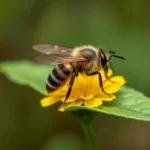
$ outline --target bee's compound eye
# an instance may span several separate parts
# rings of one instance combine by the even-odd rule
[[[100,53],[100,63],[103,69],[104,68],[105,68],[107,64],[107,59],[103,51],[101,49],[99,53]]]

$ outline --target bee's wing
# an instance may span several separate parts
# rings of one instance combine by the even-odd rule
[[[78,57],[70,56],[72,57],[68,57],[64,58],[62,63],[68,62],[72,63],[81,62],[89,62],[89,60],[87,58],[83,57]],[[59,62],[58,61],[58,63],[59,63]],[[60,61],[60,63],[61,63],[61,62]]]
[[[70,56],[70,52],[72,52],[73,48],[69,47],[62,46],[58,45],[42,44],[40,45],[35,45],[34,44],[33,49],[42,53],[42,54],[34,56],[30,58],[31,61],[43,64],[47,64],[52,65],[59,64],[67,62],[73,63],[78,62],[88,62],[88,61],[86,58],[82,57],[78,57]]]
[[[56,63],[61,61],[62,57],[61,55],[53,55],[55,54],[51,55],[39,54],[41,55],[36,55],[31,57],[29,60],[30,60],[37,63],[49,65],[55,65]]]
[[[34,50],[38,51],[47,55],[59,54],[62,53],[65,55],[67,55],[72,52],[73,48],[72,47],[68,47],[59,45],[45,44],[40,44],[38,45],[34,45],[33,48]]]
[[[50,56],[52,57],[48,57],[51,55],[40,54],[41,55],[36,55],[31,57],[30,60],[37,63],[51,65],[61,64],[67,62],[73,63],[80,62],[88,62],[88,60],[86,58],[82,57],[76,57],[72,56],[71,58],[71,56],[67,57],[60,57],[60,55],[52,55]]]
[[[42,54],[31,57],[30,60],[37,63],[53,65],[60,61],[63,57],[67,57],[70,56],[71,51],[72,53],[73,48],[69,47],[62,46],[58,45],[44,44],[40,44],[38,45],[34,45],[33,48],[35,50],[41,53],[42,53]]]

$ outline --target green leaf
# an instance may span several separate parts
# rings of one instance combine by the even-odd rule
[[[150,99],[145,96],[140,92],[128,87],[125,86],[121,88],[121,90],[115,95],[117,95],[117,99],[112,101],[113,102],[106,102],[101,106],[98,108],[89,108],[82,106],[74,106],[66,108],[66,111],[72,111],[80,109],[84,109],[96,112],[109,114],[127,118],[130,118],[138,120],[150,121]],[[4,62],[0,64],[0,71],[4,73],[10,80],[16,83],[26,85],[31,87],[43,94],[43,92],[45,89],[45,82],[48,75],[51,71],[53,67],[51,66],[41,65],[37,64],[27,61],[23,60],[25,61],[14,61]]]
[[[29,61],[25,60],[21,60],[23,61],[12,61],[4,62],[0,64],[0,72],[2,72],[12,81],[16,83],[29,86],[33,88],[37,91],[43,94],[43,93],[45,89],[45,85],[48,74],[50,73],[53,67],[52,66],[44,65],[33,63]]]
[[[128,118],[139,120],[148,121],[150,121],[150,99],[142,94],[142,93],[131,88],[125,86],[120,89],[120,91],[116,94],[117,96],[117,98],[111,102],[105,102],[103,105],[98,108],[90,108],[82,106],[75,106],[67,107],[65,111],[74,111],[79,109],[83,109],[92,111],[102,113],[118,116]]]

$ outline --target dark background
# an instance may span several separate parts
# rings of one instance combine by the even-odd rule
[[[150,74],[149,66],[150,62],[150,1],[136,0],[120,0],[80,1],[62,0],[58,1],[44,0],[1,0],[0,5],[0,61],[27,59],[33,54],[31,46],[40,43],[52,43],[70,46],[77,46],[87,44],[91,44],[95,46],[103,46],[107,49],[115,50],[117,54],[128,58],[125,62],[117,59],[113,59],[113,65],[115,66],[116,74],[122,74],[127,80],[127,85],[143,92],[145,95],[150,96],[150,82],[149,78]],[[0,124],[0,150],[11,150],[86,150],[85,139],[79,124],[69,113],[57,113],[58,104],[45,108],[41,107],[39,102],[42,96],[30,88],[14,84],[9,81],[2,75],[0,75]],[[150,123],[131,120],[101,114],[95,119],[94,124],[95,135],[98,147],[98,150],[127,150],[150,150]]]

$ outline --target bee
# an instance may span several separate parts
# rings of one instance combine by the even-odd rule
[[[51,65],[56,65],[48,76],[46,83],[46,88],[48,92],[52,92],[54,91],[63,85],[64,85],[67,80],[70,79],[68,91],[67,91],[65,100],[64,100],[63,104],[65,104],[71,93],[72,87],[74,83],[75,79],[78,75],[79,72],[84,72],[89,76],[98,75],[99,81],[99,85],[103,92],[108,95],[111,96],[104,90],[103,86],[102,77],[99,71],[97,70],[102,69],[103,69],[106,77],[109,81],[109,77],[107,76],[108,70],[108,65],[110,65],[110,67],[113,71],[114,73],[114,69],[110,60],[112,57],[116,57],[125,60],[125,58],[121,56],[116,55],[114,51],[108,51],[102,48],[94,48],[96,47],[90,45],[86,46],[82,46],[76,47],[75,48],[58,45],[44,44],[42,44],[38,45],[34,45],[33,48],[35,50],[42,53],[42,54],[31,57],[30,60],[39,63]]]

